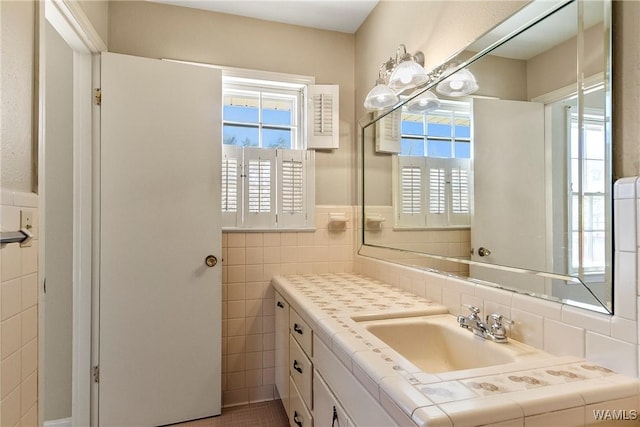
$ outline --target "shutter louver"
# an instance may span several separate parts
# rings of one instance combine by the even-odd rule
[[[251,213],[267,213],[271,211],[271,195],[272,191],[271,184],[271,160],[258,158],[249,160],[247,164],[248,192],[248,211]]]
[[[470,209],[469,202],[469,174],[468,170],[457,167],[452,169],[451,174],[452,205],[452,212],[455,214],[464,214],[469,213]]]
[[[401,181],[402,195],[401,212],[404,214],[419,214],[421,211],[421,200],[422,196],[421,179],[421,168],[418,166],[403,166],[401,172]]]
[[[332,95],[320,93],[312,97],[313,111],[313,132],[314,136],[321,136],[330,135],[333,130],[332,110],[333,102]]]
[[[230,212],[237,213],[238,205],[238,182],[237,178],[238,174],[238,161],[234,158],[229,158],[225,156],[222,163],[222,175],[221,179],[222,183],[221,199],[222,212],[228,213]]]
[[[392,153],[396,154],[400,152],[401,148],[401,125],[402,111],[398,109],[385,116],[376,122],[376,129],[376,151],[384,153]]]
[[[444,214],[446,211],[446,201],[445,190],[446,192],[445,183],[446,185],[445,176],[445,169],[439,168],[429,168],[429,214]]]
[[[339,101],[339,85],[309,85],[307,88],[307,149],[335,149],[339,148],[339,117],[338,113]]]
[[[303,161],[287,160],[282,160],[282,212],[291,214],[303,212],[304,205],[303,183],[304,185],[303,165]]]

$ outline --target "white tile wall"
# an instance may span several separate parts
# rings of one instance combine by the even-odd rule
[[[35,237],[30,247],[22,247],[17,243],[0,245],[0,426],[36,426],[38,410],[37,394],[38,384],[38,320],[38,247],[37,230],[33,229]],[[0,230],[5,231],[17,231],[20,227],[20,210],[28,210],[34,212],[34,223],[37,224],[38,200],[36,194],[20,193],[1,189],[0,194]]]
[[[640,330],[637,325],[640,314],[640,286],[638,278],[638,267],[640,263],[640,178],[627,178],[617,181],[614,187],[614,201],[615,269],[614,316],[605,315],[558,303],[492,288],[468,282],[466,287],[456,286],[452,279],[434,273],[358,255],[354,261],[354,271],[400,286],[421,296],[424,282],[424,293],[426,297],[446,305],[454,315],[461,310],[461,304],[471,304],[480,307],[484,313],[496,311],[515,320],[511,335],[526,343],[554,354],[584,357],[626,375],[638,377],[640,369]],[[411,277],[410,287],[402,277]],[[556,414],[559,419],[564,419],[568,414]],[[543,417],[536,421],[543,422],[548,418]]]
[[[274,291],[269,282],[274,275],[352,271],[354,248],[354,216],[352,206],[316,206],[316,230],[312,232],[224,232],[222,241],[223,253],[223,357],[222,365],[223,407],[274,399],[275,356],[275,332]],[[343,213],[349,220],[344,228],[334,228],[329,226],[329,213]]]

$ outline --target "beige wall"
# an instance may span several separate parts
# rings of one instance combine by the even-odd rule
[[[640,114],[640,47],[637,42],[640,38],[640,2],[626,1],[613,1],[613,8],[613,101],[613,171],[615,179],[623,177],[640,176],[640,124],[638,118]]]
[[[80,7],[85,14],[100,37],[105,44],[108,45],[108,14],[109,2],[101,0],[80,0],[78,3]]]
[[[32,127],[34,99],[34,73],[35,5],[34,1],[0,1],[0,67],[2,71],[0,79],[0,101],[1,105],[0,128],[0,180],[2,188],[26,192],[32,191],[32,161],[34,156]]]
[[[576,79],[577,60],[575,53],[577,49],[577,38],[574,37],[532,58],[527,61],[527,97],[531,99],[575,83]],[[589,77],[602,72],[604,55],[603,47],[603,25],[596,25],[584,31],[584,53],[582,67],[585,77]]]
[[[354,136],[354,36],[350,34],[320,30],[174,6],[164,5],[141,1],[119,1],[110,3],[109,13],[109,50],[113,52],[155,58],[168,58],[201,62],[234,67],[315,76],[317,83],[334,83],[340,85],[340,148],[332,152],[318,152],[316,156],[316,204],[354,204],[355,193],[353,168]]]

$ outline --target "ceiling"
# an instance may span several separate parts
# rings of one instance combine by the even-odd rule
[[[218,12],[278,22],[315,28],[350,33],[355,33],[378,2],[378,0],[147,0],[159,3],[163,3]]]

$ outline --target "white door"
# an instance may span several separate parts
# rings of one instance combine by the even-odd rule
[[[209,268],[204,260],[209,254],[221,258],[220,194],[221,116],[221,79],[219,70],[109,53],[102,56],[100,252],[99,424],[105,426],[146,426],[167,424],[219,414],[221,406],[221,264]]]
[[[546,229],[545,186],[544,105],[540,103],[489,99],[473,99],[473,197],[471,227],[472,260],[508,266],[544,271],[546,258]],[[503,282],[512,286],[525,285],[523,281],[530,279],[544,287],[544,282],[538,278],[519,279],[518,283],[511,283],[514,277],[485,269],[473,269],[474,276],[485,280]],[[480,256],[480,248],[488,249],[491,254]]]

